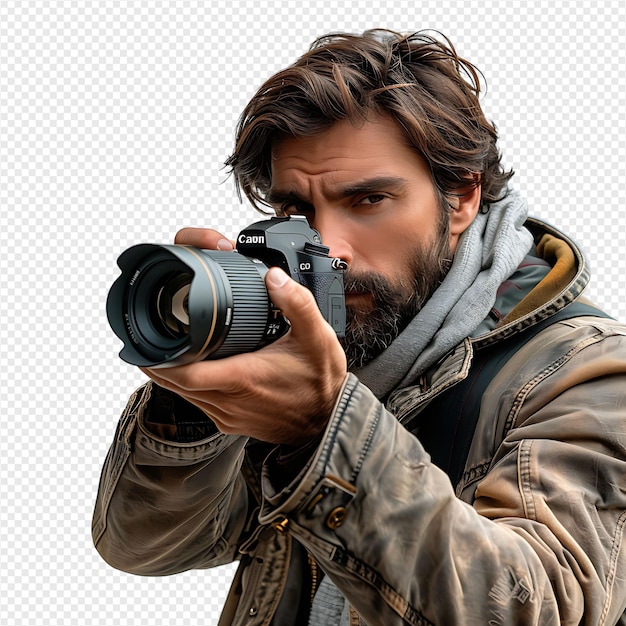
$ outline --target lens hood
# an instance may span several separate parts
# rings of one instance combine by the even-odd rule
[[[228,280],[220,266],[206,252],[188,246],[147,244],[139,244],[123,252],[117,260],[122,273],[111,287],[107,301],[107,316],[111,327],[124,344],[119,356],[130,364],[147,367],[181,364],[198,360],[221,344],[228,330],[228,318],[232,316],[232,296]],[[190,277],[189,291],[186,300],[186,310],[189,317],[189,331],[185,333],[173,333],[169,331],[159,311],[159,297],[169,281],[186,274]]]

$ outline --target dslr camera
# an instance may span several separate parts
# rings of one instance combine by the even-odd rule
[[[215,359],[256,350],[276,340],[288,330],[289,323],[271,302],[263,279],[270,266],[278,266],[311,291],[324,317],[340,338],[344,335],[346,319],[343,276],[346,265],[341,259],[329,257],[329,248],[323,245],[319,233],[310,227],[304,216],[273,217],[253,224],[239,233],[236,240],[236,252],[213,251],[178,245],[139,244],[124,251],[117,260],[121,273],[110,289],[106,305],[109,324],[124,344],[119,356],[129,364],[145,367],[167,367],[207,359]]]

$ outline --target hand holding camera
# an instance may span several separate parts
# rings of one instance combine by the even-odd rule
[[[251,436],[268,442],[298,445],[317,435],[326,425],[346,377],[346,360],[335,329],[341,332],[344,322],[342,266],[326,254],[319,240],[305,244],[317,235],[304,220],[274,218],[245,229],[236,239],[239,252],[202,251],[184,246],[131,248],[137,256],[120,260],[122,275],[111,289],[107,309],[111,324],[125,344],[122,358],[137,365],[158,384],[187,399],[206,413],[223,433]],[[230,300],[219,292],[241,288],[236,282],[243,282],[243,294],[234,294],[233,307],[252,308],[257,330],[253,337],[234,323],[235,311],[227,312]],[[179,237],[191,246],[216,245],[221,236],[214,231],[192,230]],[[189,266],[190,261],[172,255],[168,248],[176,248],[202,256],[211,255],[211,261]],[[226,257],[241,258],[234,262],[251,265],[257,274],[232,272]],[[263,262],[255,262],[250,247],[263,246],[260,256],[267,255]],[[295,281],[280,266],[286,263],[289,270],[297,269]],[[321,279],[306,274],[311,268],[324,275]],[[210,267],[214,291],[210,287],[206,266]],[[279,322],[280,328],[268,335],[267,329]],[[333,322],[320,312],[320,301]],[[319,291],[315,296],[308,286],[307,282]],[[231,333],[235,335],[230,345],[226,343]],[[207,300],[200,306],[200,294]]]

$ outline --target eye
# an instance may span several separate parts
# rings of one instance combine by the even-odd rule
[[[277,214],[283,216],[296,214],[311,215],[314,211],[314,207],[310,204],[305,202],[297,201],[292,201],[281,204],[277,210]]]
[[[367,196],[366,196],[359,200],[358,204],[369,205],[373,205],[378,204],[383,201],[388,197],[383,194],[372,194]]]

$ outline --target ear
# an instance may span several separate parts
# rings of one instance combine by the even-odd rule
[[[449,215],[449,221],[450,243],[452,251],[455,251],[458,240],[461,235],[471,224],[479,211],[481,196],[481,184],[475,184],[459,190],[458,194],[450,198],[450,204],[452,208]]]

